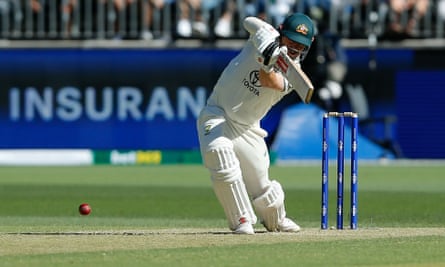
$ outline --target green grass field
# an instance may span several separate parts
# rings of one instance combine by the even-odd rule
[[[258,233],[252,236],[233,235],[228,231],[223,213],[213,193],[207,171],[200,165],[129,166],[59,167],[0,167],[0,266],[411,266],[445,266],[445,164],[408,164],[377,165],[363,164],[359,167],[359,230],[319,230],[320,218],[320,166],[272,166],[271,177],[281,182],[285,190],[288,216],[296,220],[304,229],[299,233],[267,233],[261,225],[255,226]],[[335,180],[331,178],[330,207],[330,224],[335,225]],[[82,202],[88,202],[94,211],[88,216],[79,216],[77,209]],[[349,196],[344,203],[348,206]]]

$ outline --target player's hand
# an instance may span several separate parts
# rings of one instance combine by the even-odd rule
[[[283,53],[280,51],[287,48],[285,47],[279,47],[279,46],[278,42],[273,42],[264,50],[262,54],[258,54],[257,57],[257,61],[261,64],[263,69],[267,72],[269,72],[273,70],[276,65],[277,60],[279,59],[280,53]]]
[[[251,39],[254,45],[258,50],[259,54],[260,52],[262,55],[266,48],[276,41],[277,37],[279,36],[279,32],[269,24],[265,24],[265,25],[258,29],[256,33],[251,35],[250,39]]]
[[[276,42],[271,42],[268,47],[266,47],[262,53],[257,53],[256,60],[261,64],[263,69],[267,72],[268,72],[272,71],[280,53],[280,48],[278,43]]]

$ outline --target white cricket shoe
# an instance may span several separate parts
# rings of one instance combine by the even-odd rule
[[[282,222],[278,224],[278,230],[281,232],[299,232],[301,229],[299,225],[298,225],[290,219],[288,218],[284,218]]]
[[[251,235],[255,233],[253,227],[249,222],[244,222],[246,223],[239,224],[235,230],[232,232],[235,234],[251,234]]]

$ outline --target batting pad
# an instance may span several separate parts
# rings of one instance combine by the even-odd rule
[[[257,219],[252,207],[245,185],[242,179],[242,175],[238,159],[235,155],[232,147],[221,142],[220,145],[215,148],[208,151],[204,156],[207,168],[210,169],[214,191],[219,201],[223,208],[231,230],[235,230],[238,226],[238,225],[247,221],[252,224],[256,223]]]
[[[251,204],[244,184],[241,179],[234,181],[229,183],[218,180],[213,180],[213,187],[216,195],[219,201],[223,208],[228,221],[229,227],[231,230],[235,230],[239,225],[247,220],[250,224],[255,224],[257,220],[256,216],[254,212]]]
[[[276,181],[272,181],[271,184],[265,193],[259,197],[253,200],[253,204],[260,217],[261,221],[268,231],[279,231],[279,223],[285,218],[286,214],[284,206],[284,192],[280,184]]]

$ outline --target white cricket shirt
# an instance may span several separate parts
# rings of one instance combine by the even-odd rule
[[[245,45],[241,52],[232,60],[225,69],[218,80],[207,102],[207,106],[216,106],[222,108],[226,115],[226,119],[229,119],[239,124],[257,126],[259,125],[259,121],[263,118],[273,105],[277,103],[282,97],[290,92],[290,90],[284,91],[279,91],[263,87],[259,80],[259,70],[262,66],[256,60],[257,50],[249,39]]]

